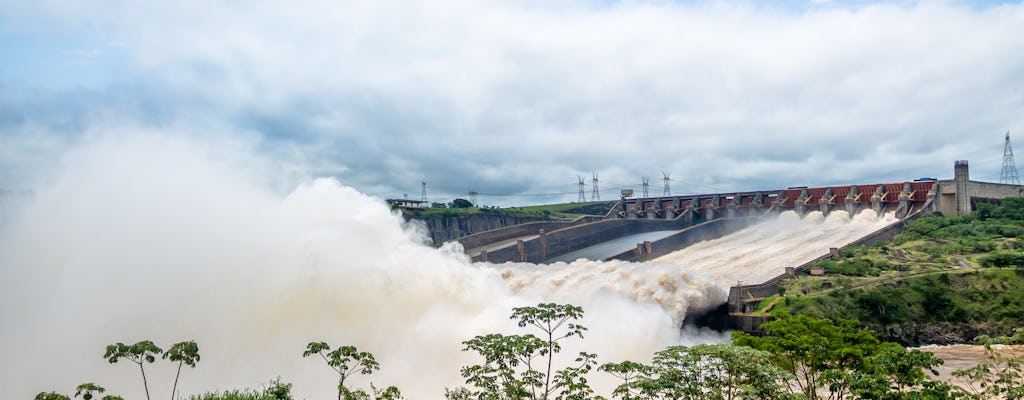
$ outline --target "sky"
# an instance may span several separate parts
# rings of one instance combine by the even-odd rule
[[[331,177],[376,198],[419,197],[425,181],[428,201],[447,202],[476,190],[480,205],[506,206],[578,200],[578,178],[583,177],[586,200],[593,200],[592,178],[597,174],[601,200],[616,199],[621,188],[640,190],[643,177],[649,177],[651,195],[661,195],[667,172],[673,194],[779,189],[783,187],[897,182],[922,177],[951,178],[954,160],[969,160],[973,180],[999,181],[1006,131],[1024,154],[1024,4],[1018,1],[775,1],[765,2],[604,0],[300,1],[6,1],[0,14],[0,193],[32,193],[51,182],[70,151],[96,142],[126,140],[144,134],[199,142],[205,151],[249,154],[267,185],[283,193],[317,177]]]

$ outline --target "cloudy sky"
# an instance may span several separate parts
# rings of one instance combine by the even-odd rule
[[[430,201],[448,201],[476,189],[482,204],[513,205],[577,199],[577,175],[585,176],[588,201],[592,174],[599,174],[602,199],[614,198],[622,187],[640,188],[641,176],[650,176],[652,193],[662,193],[662,172],[671,172],[673,193],[768,189],[790,186],[902,181],[923,176],[951,177],[953,160],[969,159],[973,179],[999,181],[1004,133],[1009,130],[1024,155],[1024,5],[1020,2],[921,1],[917,2],[817,1],[744,2],[572,0],[237,1],[7,0],[0,9],[0,191],[28,194],[45,184],[68,151],[96,140],[121,140],[140,134],[186,138],[211,149],[240,149],[266,168],[267,183],[283,191],[314,177],[331,176],[372,196],[420,198],[420,182],[427,182]]]

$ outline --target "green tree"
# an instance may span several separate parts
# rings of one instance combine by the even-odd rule
[[[39,392],[34,398],[34,400],[70,400],[70,398],[65,395],[54,392],[48,392],[50,393],[43,392]]]
[[[371,395],[361,389],[353,390],[346,386],[345,381],[348,377],[357,374],[369,375],[380,368],[379,364],[370,352],[360,352],[355,346],[344,346],[332,351],[329,345],[324,342],[310,342],[302,357],[306,357],[316,354],[320,356],[327,364],[333,370],[339,374],[338,387],[338,399],[355,400],[370,399]],[[371,385],[372,391],[372,398],[384,400],[391,400],[400,399],[401,395],[398,388],[391,386],[379,391]]]
[[[75,399],[80,396],[85,400],[92,400],[94,397],[94,393],[98,393],[97,394],[105,392],[105,388],[104,388],[93,383],[83,383],[78,386],[74,395]]]
[[[542,398],[547,400],[554,389],[551,385],[553,358],[554,354],[559,352],[561,348],[558,342],[564,339],[574,336],[581,338],[583,333],[588,329],[574,322],[582,317],[583,311],[581,307],[570,305],[563,305],[551,303],[542,303],[534,307],[520,307],[514,308],[510,319],[515,320],[520,327],[533,326],[541,330],[546,337],[545,348],[540,350],[540,355],[547,357]],[[565,326],[563,333],[558,331]]]
[[[146,340],[130,345],[126,345],[122,343],[118,343],[107,346],[103,357],[111,363],[116,363],[121,359],[125,359],[137,364],[140,368],[144,384],[145,392],[148,400],[150,398],[147,381],[144,369],[144,363],[153,363],[158,355],[162,353],[162,349],[156,346],[153,342]]]
[[[942,360],[929,353],[913,350],[909,351],[898,344],[879,342],[871,331],[857,328],[851,320],[836,321],[778,313],[773,315],[776,319],[761,326],[767,335],[759,337],[737,332],[733,334],[734,343],[770,352],[773,363],[797,378],[789,381],[794,389],[808,398],[817,398],[818,390],[827,390],[831,399],[853,398],[886,400],[907,399],[951,399],[956,393],[949,385],[928,379],[926,371],[937,376],[934,367],[942,364]]]
[[[450,207],[451,208],[469,208],[473,207],[473,204],[469,201],[465,199],[460,198],[456,198],[451,202]]]
[[[759,337],[739,332],[733,332],[734,343],[771,353],[773,363],[796,378],[788,381],[796,391],[803,394],[808,398],[815,398],[819,389],[828,388],[831,398],[842,399],[849,393],[848,376],[851,371],[863,368],[866,359],[880,344],[871,331],[856,328],[854,321],[846,320],[835,321],[810,317],[803,315],[793,316],[783,313],[775,313],[774,320],[760,325],[766,335]]]
[[[928,379],[926,371],[935,377],[939,374],[934,368],[940,365],[944,362],[930,353],[917,350],[908,350],[895,343],[882,343],[874,353],[866,359],[865,368],[851,372],[849,380],[852,394],[861,399],[898,400],[933,399],[937,400],[953,398],[952,388],[946,383]]]
[[[567,399],[577,400],[593,398],[593,392],[586,380],[587,375],[596,365],[596,355],[584,352],[579,353],[574,365],[556,370],[554,355],[562,350],[560,341],[574,336],[582,338],[586,328],[575,322],[583,316],[583,309],[577,306],[543,303],[533,307],[514,308],[510,319],[515,320],[520,327],[536,327],[544,334],[539,337],[532,334],[518,335],[507,335],[493,334],[478,336],[464,342],[464,351],[475,351],[484,358],[484,363],[461,368],[461,374],[476,391],[459,389],[447,391],[446,396],[450,399],[462,398],[467,395],[473,398],[498,399]]]
[[[172,390],[171,400],[175,400],[176,389],[179,379],[182,366],[187,365],[193,368],[200,359],[198,345],[193,341],[184,341],[172,345],[162,356],[163,359],[169,359],[173,362],[178,362],[177,370]]]
[[[606,372],[623,381],[623,383],[615,388],[612,393],[613,397],[620,397],[624,400],[628,400],[641,398],[645,392],[643,384],[649,380],[650,367],[640,363],[627,360],[619,363],[605,363],[598,368],[599,371]]]
[[[785,399],[791,397],[789,392],[779,382],[791,379],[791,376],[772,364],[769,353],[746,347],[727,344],[713,344],[715,345],[673,346],[656,353],[652,362],[650,383],[640,384],[654,397],[673,399],[713,400],[740,399]]]
[[[485,359],[484,364],[463,367],[460,372],[468,384],[478,389],[472,393],[475,397],[485,397],[497,399],[518,399],[527,398],[536,399],[536,390],[543,385],[541,374],[534,368],[534,360],[540,356],[539,350],[545,347],[544,341],[531,334],[519,335],[488,334],[464,341],[464,351],[475,351]]]

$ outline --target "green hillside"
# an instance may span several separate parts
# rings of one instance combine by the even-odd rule
[[[812,266],[824,268],[824,276],[803,275],[785,280],[779,292],[784,296],[764,301],[763,313],[776,310],[818,317],[855,319],[863,326],[876,331],[881,338],[910,344],[966,342],[981,334],[1008,335],[1015,328],[1024,325],[1024,198],[1010,198],[998,205],[980,204],[976,212],[960,217],[927,216],[916,220],[892,242],[848,248],[840,258],[821,261]]]

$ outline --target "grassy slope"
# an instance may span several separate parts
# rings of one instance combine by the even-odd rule
[[[929,341],[929,336],[947,334],[948,338],[934,341],[959,341],[975,334],[1006,334],[1015,327],[1024,326],[1024,270],[1021,265],[1024,230],[1024,199],[1009,199],[1000,206],[983,205],[979,211],[963,217],[926,217],[916,221],[892,243],[849,248],[840,260],[828,260],[817,263],[828,272],[824,277],[801,276],[784,281],[781,292],[787,295],[780,299],[770,299],[762,304],[774,303],[771,309],[820,317],[855,319],[890,339],[912,342]],[[922,325],[932,325],[948,331],[920,334],[915,331]],[[905,334],[908,326],[914,326],[915,333]]]

